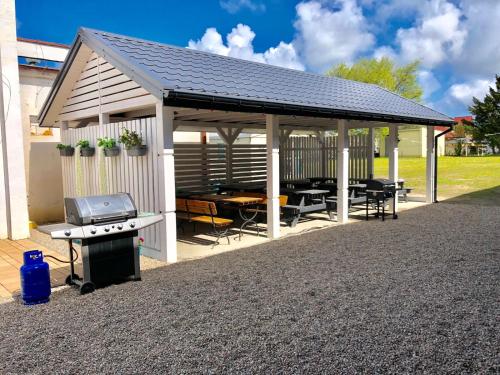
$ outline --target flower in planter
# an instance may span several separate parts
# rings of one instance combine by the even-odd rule
[[[122,132],[119,138],[119,142],[125,145],[125,147],[129,156],[140,156],[145,155],[147,150],[147,146],[143,144],[143,140],[142,135],[138,134],[136,131],[130,130],[126,128],[122,128]]]
[[[133,147],[142,146],[142,142],[143,142],[142,136],[137,133],[136,131],[130,131],[130,130],[126,128],[122,128],[122,132],[119,138],[119,142],[124,144],[125,148],[129,149]]]

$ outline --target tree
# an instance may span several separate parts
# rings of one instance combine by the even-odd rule
[[[474,123],[473,137],[477,141],[486,141],[492,149],[493,153],[500,151],[500,76],[496,75],[496,88],[490,87],[489,92],[482,101],[474,97],[473,100],[473,105],[469,107],[469,111],[475,116]]]
[[[385,57],[380,59],[362,59],[350,66],[344,63],[336,65],[326,72],[327,76],[343,78],[368,83],[376,84],[400,95],[406,98],[418,101],[422,100],[423,91],[417,79],[417,72],[419,65],[419,61],[415,61],[403,66],[398,66],[390,59]]]

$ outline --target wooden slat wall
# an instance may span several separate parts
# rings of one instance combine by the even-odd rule
[[[304,178],[322,176],[323,174],[322,166],[325,162],[326,177],[336,177],[337,141],[337,136],[329,136],[325,137],[325,152],[323,155],[323,147],[318,137],[314,136],[291,136],[281,144],[280,151],[280,165],[281,179],[300,179]],[[354,180],[367,178],[367,151],[368,139],[366,135],[352,135],[349,137],[350,147],[349,154],[350,158],[349,163],[349,178]],[[326,160],[322,159],[325,154]]]
[[[103,137],[111,137],[118,139],[121,129],[125,128],[136,131],[142,135],[149,149],[146,155],[141,157],[128,157],[126,151],[122,149],[119,156],[105,158],[108,187],[109,193],[126,192],[130,193],[139,211],[159,212],[159,196],[157,176],[155,172],[158,168],[158,152],[155,139],[156,129],[155,117],[138,120],[108,124],[101,126],[92,126],[62,131],[62,143],[74,145],[81,139],[87,139],[92,146],[96,146],[97,139]],[[94,157],[82,157],[84,181],[83,195],[99,195],[98,151]],[[64,196],[69,197],[76,195],[75,157],[62,157],[63,182]],[[139,235],[144,237],[146,246],[155,249],[160,249],[159,226],[153,226],[140,231]]]
[[[95,114],[98,114],[99,106],[124,100],[148,95],[149,93],[133,81],[93,52],[62,109],[59,115],[65,115],[82,110],[95,110]]]
[[[231,165],[232,175],[232,182],[257,182],[266,181],[267,176],[266,157],[266,144],[235,144],[230,147],[232,147],[232,161]]]
[[[189,191],[196,191],[205,190],[216,184],[226,182],[226,148],[224,144],[174,144],[176,187],[178,189]]]

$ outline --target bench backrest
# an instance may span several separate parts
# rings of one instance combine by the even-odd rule
[[[217,211],[215,203],[206,201],[176,198],[176,210],[180,212],[186,212],[189,214],[200,214],[204,215],[217,216]]]
[[[267,195],[263,193],[249,192],[235,192],[231,195],[242,197],[240,196],[252,197],[261,198],[264,200],[260,203],[265,206],[267,203]],[[280,195],[279,198],[279,204],[280,206],[284,206],[286,205],[288,200],[288,196],[284,195]]]

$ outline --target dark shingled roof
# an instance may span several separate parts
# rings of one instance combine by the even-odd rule
[[[255,112],[269,112],[265,108],[284,113],[293,109],[295,114],[305,113],[309,115],[334,116],[349,118],[358,118],[426,124],[453,124],[452,119],[423,105],[407,99],[375,85],[294,70],[168,45],[90,29],[82,28],[78,34],[84,42],[140,84],[156,94],[163,92],[167,103],[178,104],[183,101],[187,103],[191,100],[200,104],[209,101],[213,104],[217,102],[242,106],[252,103]],[[261,106],[261,110],[255,109]]]

